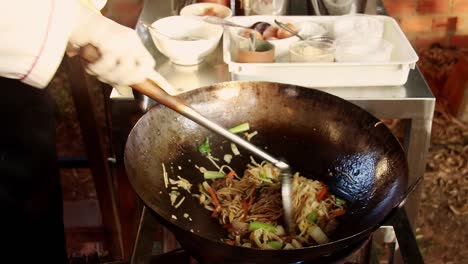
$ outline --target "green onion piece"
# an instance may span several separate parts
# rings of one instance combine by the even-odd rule
[[[336,205],[341,206],[339,205],[344,205],[345,203],[345,201],[339,198],[335,198],[335,201]]]
[[[243,123],[229,129],[230,132],[233,133],[239,133],[247,131],[250,129],[249,123],[245,122],[247,123]]]
[[[274,240],[272,241],[267,242],[267,243],[271,248],[276,249],[278,250],[282,248],[283,244],[283,243],[279,241]]]
[[[210,138],[206,137],[205,141],[200,145],[198,149],[199,151],[202,155],[207,155],[211,153],[211,149],[209,139]]]
[[[315,224],[316,222],[317,224],[318,219],[318,215],[316,211],[312,211],[307,217],[307,220],[310,222]]]
[[[222,172],[216,171],[205,171],[204,174],[204,179],[211,179],[211,180],[215,179],[219,179],[224,177],[226,175]]]
[[[276,229],[277,230],[275,226],[266,223],[260,222],[251,222],[249,226],[249,230],[252,231],[254,231],[258,229],[263,229],[269,231],[273,233],[276,233]]]
[[[261,177],[263,182],[269,183],[273,183],[271,179],[268,178],[266,173],[260,173],[260,177]]]

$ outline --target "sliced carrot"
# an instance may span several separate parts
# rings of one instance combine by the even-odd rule
[[[330,219],[336,218],[336,217],[344,215],[347,212],[343,209],[337,209],[339,210],[335,210],[329,213],[328,215]]]
[[[214,210],[211,215],[211,217],[215,217],[213,218],[217,217],[218,211]]]
[[[248,203],[249,207],[253,204],[255,196],[254,193],[255,195],[256,188],[252,188],[251,193],[250,191],[250,195],[249,202]]]
[[[317,195],[316,198],[319,202],[320,201],[324,200],[328,193],[327,188],[325,185],[322,185],[323,188],[321,190]]]
[[[242,205],[243,213],[244,215],[242,219],[245,220],[247,218],[249,207],[249,205],[245,199],[243,199],[241,203]]]
[[[218,199],[216,194],[211,187],[206,191],[208,191],[211,197],[211,201],[215,207],[213,212],[212,216],[216,216],[217,214],[221,209],[220,203]]]
[[[232,179],[234,177],[235,173],[235,172],[236,171],[232,170],[227,174],[226,174],[225,178],[230,179]]]
[[[235,241],[231,240],[225,240],[224,243],[230,245],[234,246],[235,245]]]

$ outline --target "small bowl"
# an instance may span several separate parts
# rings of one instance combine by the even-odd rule
[[[237,57],[236,61],[240,63],[271,63],[275,62],[275,47],[270,42],[266,41],[260,41],[261,45],[257,46],[255,51],[248,47],[239,47],[237,53]]]
[[[158,50],[170,59],[173,63],[181,65],[195,65],[200,63],[210,54],[214,51],[219,43],[223,33],[223,29],[221,26],[209,24],[193,18],[181,16],[170,16],[158,20],[152,23],[151,27],[149,27],[150,33],[153,41]]]
[[[334,62],[335,44],[333,40],[321,38],[316,39],[312,39],[302,40],[295,42],[290,45],[289,52],[291,62]]]
[[[227,18],[231,17],[233,13],[231,9],[223,5],[214,3],[196,3],[194,4],[188,5],[182,8],[180,12],[181,17],[182,16],[216,16],[222,18]]]

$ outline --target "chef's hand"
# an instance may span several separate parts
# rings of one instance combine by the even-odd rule
[[[70,37],[69,42],[76,48],[83,47],[90,44],[96,47],[100,53],[100,57],[97,61],[87,64],[86,70],[89,74],[97,76],[100,81],[108,83],[112,85],[129,85],[141,82],[154,70],[155,61],[151,55],[144,46],[135,31],[119,24],[82,5],[79,5],[78,18]]]

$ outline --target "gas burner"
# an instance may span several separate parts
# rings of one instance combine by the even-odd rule
[[[299,261],[290,264],[362,264],[377,263],[378,260],[382,260],[386,263],[395,263],[398,258],[398,263],[418,264],[424,263],[418,247],[404,208],[397,208],[392,214],[388,221],[376,230],[367,238],[337,253],[312,261]],[[135,251],[132,259],[134,263],[152,263],[163,264],[167,263],[198,264],[203,264],[198,262],[186,251],[181,247],[166,253],[151,255],[152,248],[163,248],[164,241],[153,241],[153,236],[149,236],[157,223],[149,209],[144,208],[140,224],[138,237],[135,246]],[[378,259],[375,258],[379,255]]]

